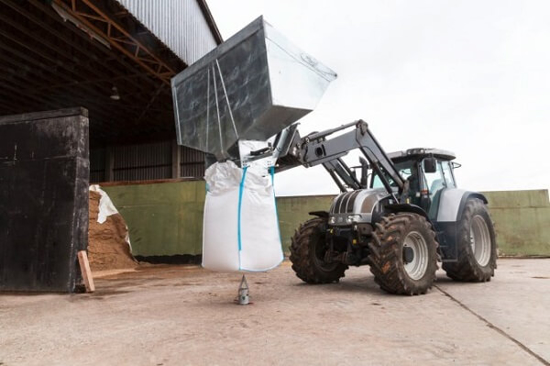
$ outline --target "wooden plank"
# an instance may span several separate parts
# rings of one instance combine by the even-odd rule
[[[86,250],[78,251],[78,258],[81,270],[82,275],[87,292],[95,292],[95,287],[92,274],[89,263]]]

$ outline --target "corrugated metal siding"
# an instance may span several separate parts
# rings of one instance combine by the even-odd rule
[[[106,163],[105,148],[94,149],[90,150],[90,183],[96,183],[105,181],[105,161]]]
[[[181,177],[188,177],[203,178],[205,170],[204,153],[200,151],[188,148],[189,147],[180,146],[181,161]]]
[[[135,17],[164,43],[178,56],[189,65],[197,60],[216,47],[216,41],[196,0],[159,0],[155,1],[133,0],[116,0],[132,13]]]
[[[111,148],[113,167],[113,181],[130,181],[164,179],[168,179],[172,178],[172,154],[173,140],[154,143],[119,146]],[[204,156],[203,152],[182,146],[178,146],[180,157],[180,166],[181,172],[180,177],[184,177],[203,178],[205,169]],[[90,151],[90,183],[98,183],[107,181],[106,172],[106,167],[107,157],[105,148],[95,148]]]
[[[165,179],[171,178],[172,170],[172,153],[171,149],[172,141],[166,141],[164,142],[137,145],[119,146],[113,148],[114,159],[113,176],[114,181],[129,181],[142,180]]]

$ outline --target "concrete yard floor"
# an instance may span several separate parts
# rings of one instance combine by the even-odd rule
[[[233,303],[241,275],[213,273],[194,266],[147,266],[134,271],[96,279],[97,292],[90,294],[60,295],[48,294],[36,295],[0,294],[0,365],[333,365],[448,365],[452,363],[470,365],[548,365],[550,360],[550,259],[500,259],[496,277],[489,283],[458,283],[450,281],[439,271],[436,286],[427,295],[410,297],[389,295],[379,290],[367,267],[351,268],[339,284],[310,286],[301,283],[287,263],[268,273],[247,274],[253,305],[240,306]]]

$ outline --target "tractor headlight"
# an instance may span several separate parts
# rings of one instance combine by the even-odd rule
[[[350,223],[355,222],[361,218],[361,215],[357,214],[352,214],[354,215],[348,215],[346,221],[348,223]]]

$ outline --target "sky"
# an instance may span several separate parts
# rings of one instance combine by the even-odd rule
[[[260,15],[296,45],[336,72],[339,76],[330,85],[316,109],[300,120],[300,135],[335,127],[358,119],[367,120],[370,129],[387,152],[416,147],[436,147],[454,152],[461,166],[455,173],[459,187],[477,191],[550,189],[550,159],[547,149],[550,139],[550,1],[456,0],[343,0],[338,2],[325,0],[207,0],[223,38],[227,39]],[[301,167],[277,174],[275,186],[278,196],[293,195],[336,194],[338,189],[322,166],[306,169]],[[355,156],[350,164],[356,165]]]

